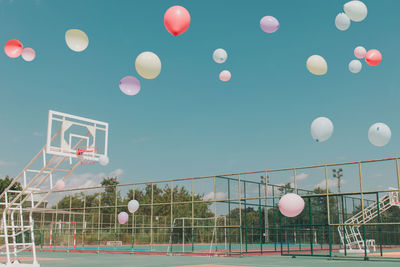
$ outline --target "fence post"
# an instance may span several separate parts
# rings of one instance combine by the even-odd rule
[[[313,226],[312,223],[312,219],[311,202],[311,197],[308,198],[309,214],[309,223],[310,221],[309,229],[310,243],[311,255],[313,255],[313,237],[312,230]]]
[[[194,252],[194,216],[195,218],[194,209],[194,180],[193,178],[191,182],[192,189],[191,187],[192,194],[191,198],[192,214],[192,220],[191,231],[192,235],[191,233],[192,252]]]
[[[365,224],[362,225],[363,227],[362,226],[363,230],[363,234],[364,250],[364,260],[368,260],[367,248],[366,241],[366,231]]]
[[[241,207],[241,200],[242,202],[241,193],[241,185],[240,174],[238,174],[238,188],[239,210],[239,221],[240,229],[239,227],[240,243],[240,252],[241,256],[243,252],[242,243],[242,219],[241,212],[242,214]]]
[[[101,194],[103,193],[100,193],[99,196],[99,201],[98,218],[98,246],[97,253],[99,253],[100,249],[100,237],[101,221]]]
[[[381,226],[379,225],[381,222],[380,209],[379,200],[379,194],[377,191],[376,196],[377,209],[378,217],[378,223],[379,223],[377,227],[378,227],[379,240],[380,246],[380,253],[382,257],[383,255],[382,241],[382,237]]]
[[[344,225],[343,225],[339,227],[342,227],[343,231],[344,250],[344,255],[347,256],[347,246],[346,242],[347,244],[346,235],[346,230]],[[343,222],[341,223],[344,223],[344,217],[345,219],[344,212],[345,208],[344,203],[343,195],[339,196],[341,197],[342,210],[342,214]]]
[[[258,191],[259,197],[258,195],[259,203],[259,232],[260,242],[260,246],[261,256],[263,252],[263,247],[262,243],[263,237],[262,239],[263,234],[262,227],[262,214],[261,193],[261,185],[259,182],[258,187]]]
[[[247,233],[248,235],[247,222],[247,209],[246,192],[246,182],[244,182],[244,190],[243,188],[244,196],[244,224],[245,232],[244,230],[245,236],[245,248],[246,254],[248,251],[248,238]]]
[[[230,179],[228,179],[228,191],[227,189],[228,195],[228,223],[230,227],[231,225],[231,203],[230,186]],[[231,253],[231,241],[232,243],[231,234],[231,229],[229,226],[228,230],[229,246],[229,253]]]
[[[131,254],[133,254],[134,250],[134,238],[135,222],[135,213],[132,213],[132,222],[131,243]],[[133,192],[132,196],[133,194],[132,198],[135,199],[135,190],[133,186],[132,190]]]
[[[269,178],[268,173],[266,170],[265,175],[265,196],[266,197],[264,203],[264,217],[265,223],[264,221],[265,231],[265,242],[266,244],[269,240],[269,229],[268,212],[268,190]],[[274,207],[273,208],[274,210]]]
[[[363,233],[364,251],[364,260],[368,260],[367,253],[366,235],[365,230],[365,215],[363,191],[363,187],[362,172],[362,167],[361,162],[358,163],[359,169],[359,180],[360,186],[361,204],[362,219],[363,225]]]
[[[151,210],[150,227],[150,248],[152,251],[153,239],[153,212],[154,206],[153,208],[154,198],[154,185],[155,184],[151,183]]]
[[[116,241],[117,235],[117,220],[118,206],[117,189],[117,188],[116,184],[114,188],[115,192],[115,197],[114,214],[114,241]],[[110,222],[111,224],[111,221]]]
[[[332,254],[332,243],[330,237],[331,234],[330,229],[331,222],[330,221],[330,206],[329,189],[329,182],[327,170],[327,166],[325,166],[325,172],[326,190],[327,208],[327,218],[328,228],[329,234],[328,232],[329,246],[329,254],[330,258]]]

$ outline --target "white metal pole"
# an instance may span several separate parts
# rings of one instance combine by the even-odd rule
[[[5,244],[7,260],[7,265],[11,265],[11,261],[10,256],[8,234],[7,220],[6,218],[7,214],[7,210],[4,210],[3,213],[3,220],[4,232]],[[7,205],[7,197],[6,198],[6,207]],[[5,195],[7,196],[7,194]]]
[[[11,219],[12,233],[13,242],[14,252],[14,262],[18,261],[17,255],[17,251],[16,238],[15,230],[16,226],[15,228],[14,217],[14,210],[13,210],[10,215],[11,215]]]

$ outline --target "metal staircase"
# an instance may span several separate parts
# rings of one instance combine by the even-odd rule
[[[339,226],[338,229],[339,235],[343,246],[351,252],[355,250],[354,252],[358,252],[363,251],[366,245],[367,250],[372,249],[374,252],[376,249],[375,244],[375,240],[372,239],[366,240],[366,244],[364,245],[364,239],[359,229],[361,225],[366,223],[372,220],[377,217],[380,213],[384,212],[399,202],[399,191],[394,191],[387,194],[379,199],[379,203],[374,203],[364,208],[364,213],[362,210],[344,222],[345,226]]]

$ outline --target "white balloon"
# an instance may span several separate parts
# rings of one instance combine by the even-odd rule
[[[78,29],[69,29],[65,34],[65,39],[68,47],[72,50],[76,52],[81,52],[85,50],[88,46],[89,42],[89,40],[86,34],[82,31]]]
[[[151,52],[143,52],[137,56],[135,63],[135,68],[139,75],[146,79],[153,79],[157,77],[160,74],[161,70],[161,62],[159,58],[155,53]]]
[[[216,49],[213,54],[213,58],[215,62],[220,64],[225,62],[226,61],[228,56],[226,51],[224,49],[220,48],[218,49]]]
[[[384,146],[388,144],[391,138],[391,131],[389,127],[386,124],[382,123],[374,123],[369,129],[368,134],[368,138],[371,144],[375,146]]]
[[[346,14],[352,21],[359,22],[365,19],[367,15],[368,11],[366,6],[363,2],[355,0],[354,1],[346,2],[348,3],[344,4],[344,10]]]
[[[99,161],[100,165],[105,166],[109,164],[109,158],[106,156],[103,155],[99,157]]]
[[[64,190],[65,186],[65,182],[63,180],[59,180],[59,182],[58,180],[55,186],[57,190]]]
[[[347,30],[350,26],[351,22],[350,18],[344,13],[340,13],[336,16],[335,20],[335,24],[337,28],[338,29],[342,31],[343,31]]]
[[[318,117],[312,122],[311,127],[311,134],[313,138],[316,142],[322,142],[328,140],[332,135],[334,128],[333,124],[330,119],[329,119],[325,117]]]
[[[136,212],[139,208],[139,202],[135,200],[132,200],[128,202],[128,209],[130,213],[132,213]]]
[[[359,73],[361,71],[362,67],[362,63],[358,60],[352,60],[349,64],[349,68],[350,72],[355,73]]]
[[[306,63],[307,68],[312,74],[319,75],[323,75],[327,73],[327,67],[328,69],[327,63],[323,57],[318,55],[313,55],[309,57]]]

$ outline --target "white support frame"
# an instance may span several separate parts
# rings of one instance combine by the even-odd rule
[[[370,239],[366,240],[366,244],[364,244],[364,240],[359,229],[361,223],[365,223],[370,221],[379,215],[377,214],[384,212],[396,204],[399,200],[399,191],[392,191],[380,198],[378,203],[375,202],[373,203],[344,222],[345,226],[339,226],[338,229],[339,235],[343,246],[347,247],[346,253],[360,253],[364,252],[364,247],[366,247],[368,254],[370,248],[374,251],[376,251],[375,239]],[[340,252],[344,254],[345,249],[341,249]],[[378,210],[379,205],[379,213]],[[344,236],[346,239],[345,241]]]
[[[5,244],[0,244],[0,254],[6,254],[6,264],[0,264],[0,267],[40,267],[36,257],[36,249],[34,235],[34,223],[32,215],[33,211],[38,211],[47,210],[39,207],[55,189],[53,181],[53,173],[62,173],[60,181],[64,181],[82,162],[78,159],[73,165],[72,158],[77,158],[76,153],[65,153],[61,151],[53,151],[50,146],[51,142],[60,135],[64,139],[62,129],[53,135],[52,128],[53,115],[61,116],[63,118],[55,120],[63,121],[67,118],[83,121],[80,123],[72,122],[81,126],[92,127],[91,129],[94,134],[93,140],[95,141],[95,134],[97,129],[105,132],[104,154],[93,155],[93,160],[97,160],[102,155],[107,156],[108,146],[108,123],[93,120],[50,110],[48,119],[49,125],[46,145],[42,148],[30,162],[0,195],[0,199],[5,201],[0,203],[0,209],[3,209],[2,214],[0,232],[0,238],[4,238]],[[18,259],[18,253],[25,250],[31,250],[33,257],[32,263],[27,263],[21,264]],[[80,139],[71,150],[76,150],[84,140],[88,140],[87,136],[74,135]],[[43,156],[42,164],[42,168],[39,170],[32,169],[33,164],[40,161]],[[24,211],[29,213],[29,225],[25,224],[23,216]],[[23,188],[19,191],[10,189],[18,182]],[[70,160],[69,167],[64,169],[59,167],[68,159]],[[31,242],[26,242],[24,234],[29,231]],[[27,173],[33,173],[34,175],[31,179],[27,180]],[[21,235],[22,243],[17,243],[17,236]],[[15,220],[15,214],[19,215],[19,219]],[[85,125],[84,122],[95,125]],[[40,196],[34,200],[34,195]],[[50,156],[48,161],[46,155]],[[44,183],[48,181],[48,186]]]

